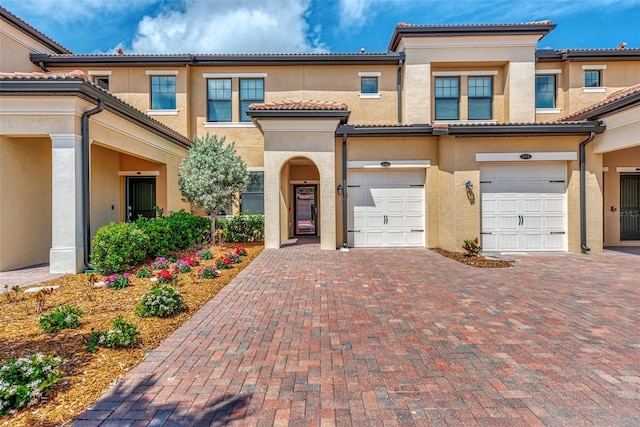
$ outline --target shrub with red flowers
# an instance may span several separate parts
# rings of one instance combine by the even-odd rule
[[[193,257],[187,257],[185,260],[190,267],[200,266],[200,257],[196,256],[191,256]]]
[[[244,247],[238,246],[235,250],[235,254],[236,254],[242,257],[245,256],[247,256],[247,251]]]
[[[204,267],[199,269],[197,274],[199,279],[212,279],[217,277],[220,275],[220,271],[215,268],[216,267],[210,266],[206,266]]]
[[[233,261],[230,256],[231,255],[227,253],[217,258],[215,262],[217,268],[220,269],[228,269],[232,267]]]
[[[157,279],[157,283],[162,284],[169,284],[173,282],[177,277],[177,275],[166,269],[159,271],[156,275]]]

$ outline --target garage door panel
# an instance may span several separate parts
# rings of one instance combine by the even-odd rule
[[[424,232],[413,235],[411,229],[424,230],[424,190],[425,172],[423,168],[419,170],[348,170],[348,183],[349,219],[350,229],[349,242],[356,246],[424,246]]]
[[[566,250],[567,243],[566,236],[566,169],[564,163],[517,163],[519,164],[482,165],[480,169],[481,199],[482,247],[486,251],[533,251]]]

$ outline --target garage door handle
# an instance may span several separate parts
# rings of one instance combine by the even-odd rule
[[[384,215],[384,224],[388,224],[388,216],[386,215]]]
[[[493,233],[489,232],[482,232],[479,234],[484,235],[490,235]]]
[[[553,231],[549,233],[553,235],[556,234],[565,234],[565,232],[563,231],[557,231],[553,232]]]
[[[348,230],[349,233],[359,233],[362,231],[360,230]]]
[[[422,229],[412,229],[411,232],[424,232],[424,230]]]
[[[551,180],[548,182],[553,183],[563,183],[566,181],[564,180]]]

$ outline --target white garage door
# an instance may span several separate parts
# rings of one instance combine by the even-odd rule
[[[525,164],[520,163],[505,165],[484,165],[480,168],[482,240],[483,251],[567,251],[566,182],[566,169],[564,163],[535,163]]]
[[[349,245],[353,247],[385,247],[396,246],[400,247],[423,246],[425,241],[424,194],[425,173],[424,169],[411,170],[349,170],[348,175],[349,235]]]

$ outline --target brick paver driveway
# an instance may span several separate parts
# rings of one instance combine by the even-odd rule
[[[425,249],[320,251],[318,245],[301,245],[265,251],[219,294],[88,411],[75,420],[75,425],[146,425],[308,425],[369,426],[405,425],[576,426],[640,426],[640,256],[613,252],[593,255],[570,254],[518,256],[515,268],[492,270],[464,266]]]

